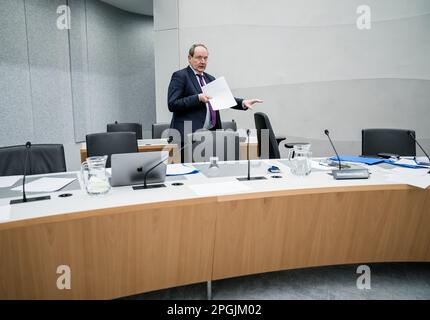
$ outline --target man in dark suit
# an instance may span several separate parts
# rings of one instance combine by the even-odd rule
[[[202,87],[215,79],[212,75],[204,72],[206,68],[208,60],[208,51],[205,45],[201,44],[195,44],[190,48],[188,58],[189,66],[173,73],[168,90],[168,105],[169,111],[173,113],[170,128],[175,129],[179,131],[183,144],[184,140],[184,135],[195,132],[200,129],[206,129],[211,130],[222,129],[220,116],[218,111],[213,110],[209,100],[212,98],[202,93]],[[250,109],[256,103],[261,103],[262,101],[258,99],[245,99],[235,98],[237,105],[232,109],[245,110]]]

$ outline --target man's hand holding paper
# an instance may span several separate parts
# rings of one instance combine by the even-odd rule
[[[215,80],[202,87],[202,90],[205,95],[211,97],[210,102],[214,110],[218,110],[227,109],[236,105],[237,104],[231,91],[224,77],[220,77]]]

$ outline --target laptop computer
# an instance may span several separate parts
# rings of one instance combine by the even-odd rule
[[[115,187],[118,186],[123,186],[144,184],[145,173],[162,160],[166,158],[165,162],[160,164],[149,173],[147,177],[147,184],[158,183],[164,182],[166,175],[168,156],[168,151],[157,151],[155,152],[139,152],[133,153],[113,154],[111,157],[111,186]]]

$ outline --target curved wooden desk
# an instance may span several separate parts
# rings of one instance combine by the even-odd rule
[[[73,213],[0,224],[0,299],[96,299],[115,298],[170,287],[249,274],[288,269],[339,264],[402,261],[430,261],[430,190],[422,190],[402,185],[383,185],[379,186],[344,187],[309,189],[245,194],[135,205]],[[59,276],[56,272],[58,265],[68,265],[71,269],[71,290],[60,290],[55,286]]]

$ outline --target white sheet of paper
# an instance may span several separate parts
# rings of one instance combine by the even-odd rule
[[[77,178],[56,178],[44,177],[33,181],[25,185],[26,192],[52,192],[57,191],[74,181]],[[22,191],[22,185],[12,189],[14,191]]]
[[[322,165],[317,161],[311,160],[311,167],[314,169],[316,169],[328,171],[333,171],[331,170],[336,169],[330,166],[326,166]]]
[[[148,139],[138,140],[138,144],[139,146],[152,145],[166,145],[168,144],[167,139],[162,138],[160,139]]]
[[[202,87],[203,93],[211,97],[210,102],[213,109],[216,110],[227,109],[236,105],[236,101],[224,77],[220,77],[215,80]]]
[[[415,166],[418,164],[414,161],[416,160],[410,159],[401,159],[397,161],[396,160],[396,164],[411,165]]]
[[[22,176],[22,175],[18,176],[6,176],[0,177],[0,188],[5,188],[10,187],[16,183]]]
[[[190,166],[186,166],[182,164],[171,164],[167,166],[166,176],[167,175],[181,175],[188,174],[196,170],[194,167]]]
[[[0,222],[11,219],[10,218],[10,213],[11,207],[10,205],[6,205],[4,206],[0,206]]]
[[[392,182],[396,182],[409,185],[414,186],[425,189],[429,187],[430,185],[430,174],[419,175],[413,174],[414,175],[400,174],[394,174],[387,176],[387,180],[391,181]]]
[[[234,181],[230,182],[216,183],[204,184],[190,185],[189,187],[197,194],[203,196],[219,195],[222,194],[246,191],[250,190],[250,188],[244,184],[238,181]]]
[[[420,157],[416,157],[416,163],[427,166],[430,166],[429,161],[430,160],[426,157],[422,156]]]

